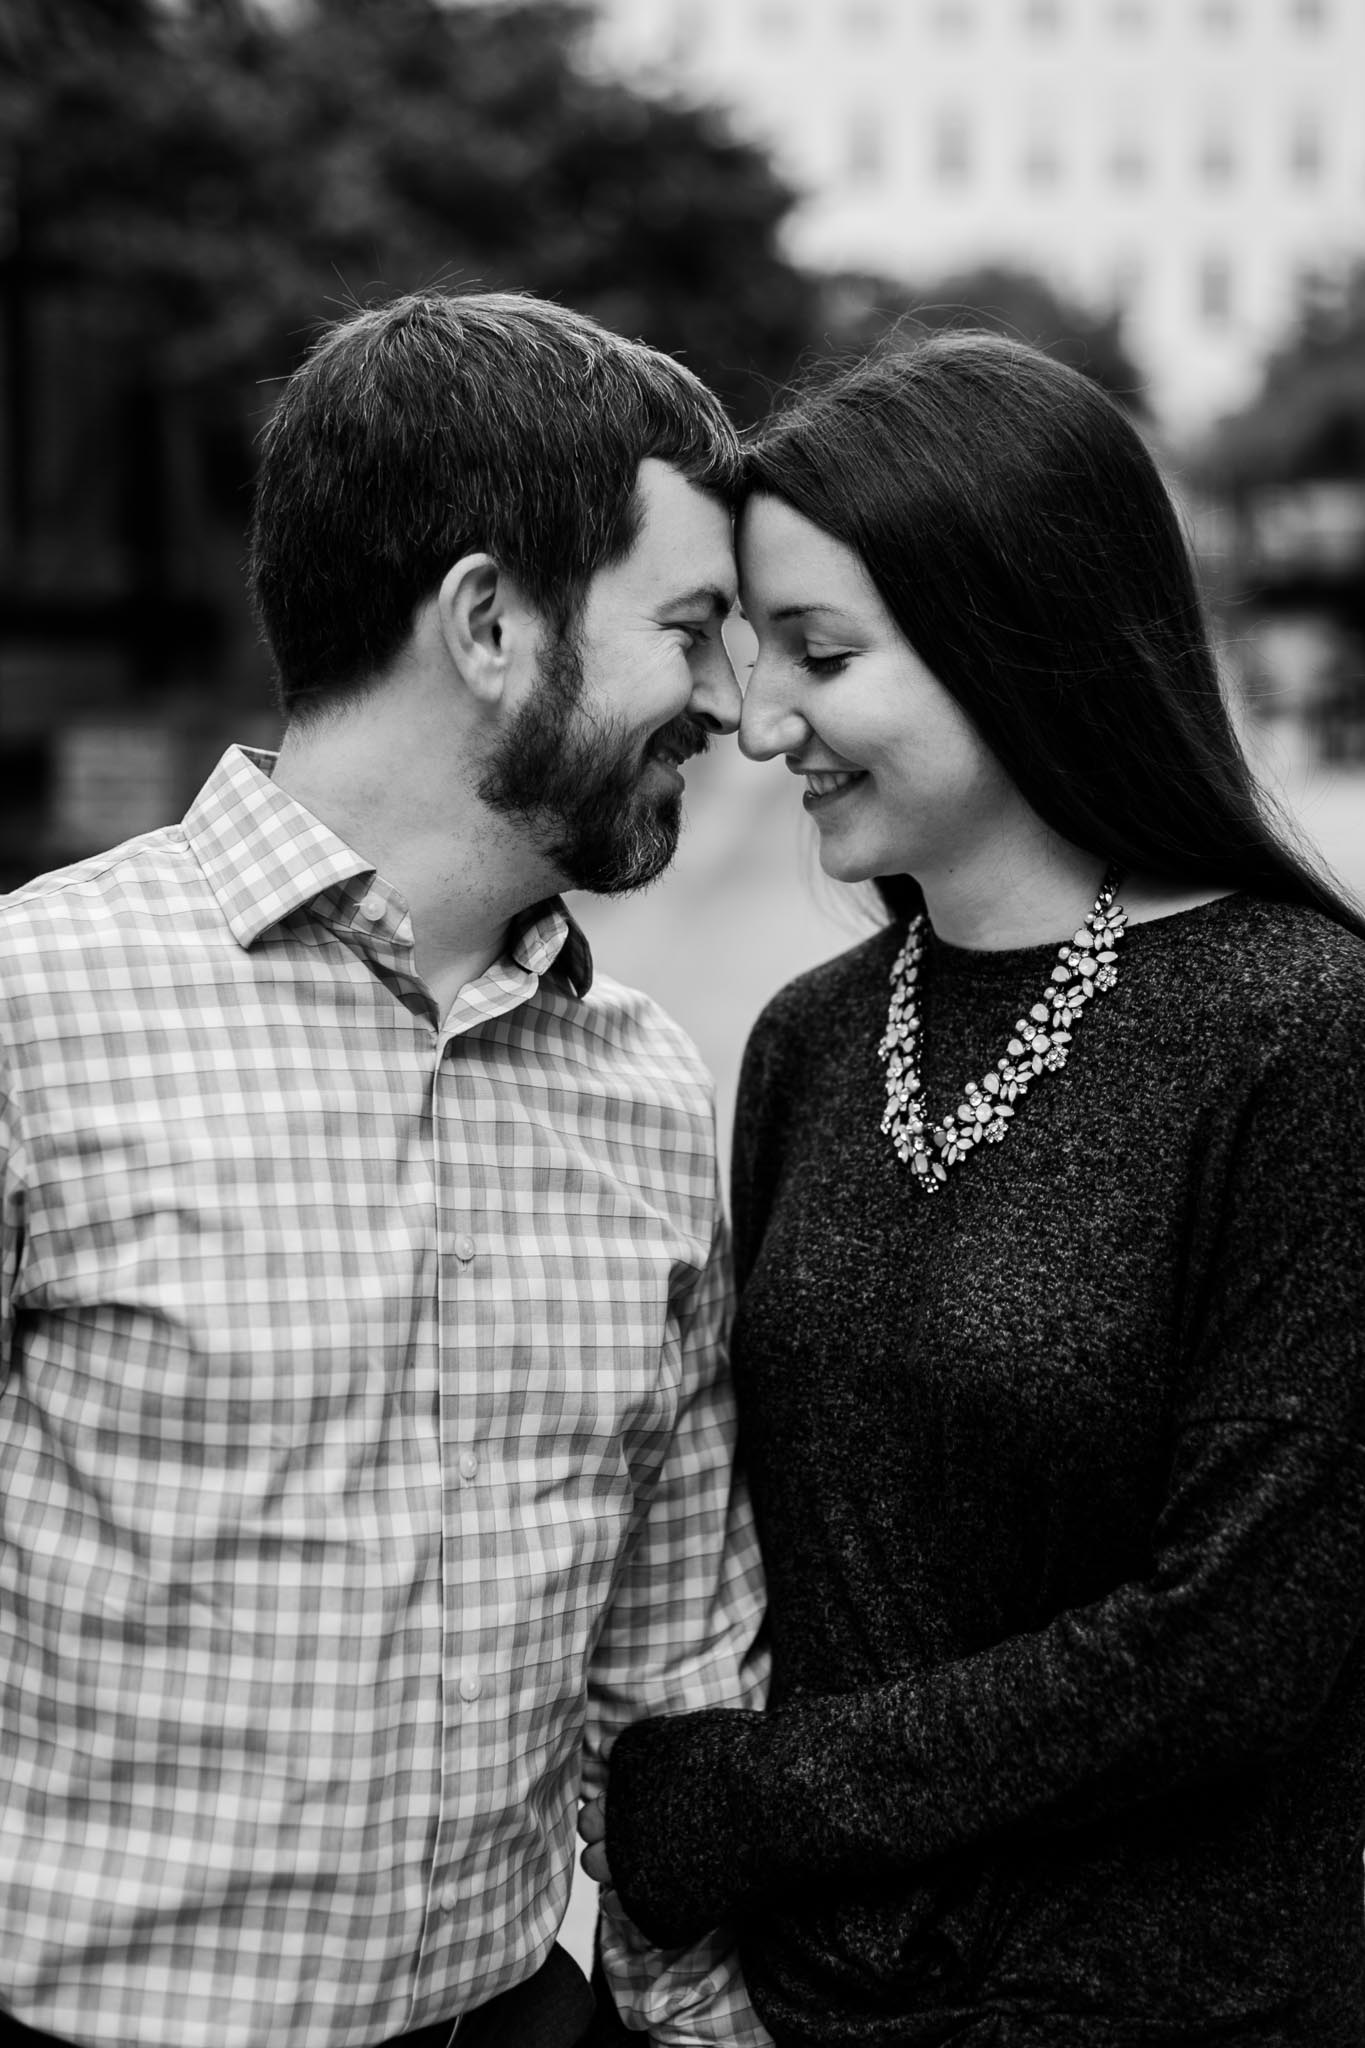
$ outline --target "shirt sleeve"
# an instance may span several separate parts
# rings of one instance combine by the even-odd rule
[[[674,1304],[669,1341],[677,1343],[680,1363],[679,1407],[671,1441],[620,1579],[590,1666],[583,1791],[590,1797],[609,1774],[609,1753],[622,1730],[643,1718],[706,1708],[758,1709],[767,1693],[768,1659],[762,1636],[765,1588],[747,1488],[736,1458],[736,1414],[725,1343],[732,1296],[728,1233],[717,1190],[714,1233],[707,1263]],[[722,2042],[728,2048],[768,2048],[769,2037],[752,2013],[732,1946],[725,1935],[704,1931],[695,1944],[660,1950],[639,1938],[608,1891],[604,1896],[602,1939],[604,1968],[624,2021],[663,2048],[699,2048]]]
[[[7,1381],[11,1363],[14,1317],[14,1295],[23,1245],[25,1206],[22,1166],[22,1145],[17,1125],[17,1116],[7,1073],[0,1066],[0,1387]]]
[[[631,1731],[618,1748],[608,1809],[608,1855],[627,1910],[654,1939],[680,1939],[781,1889],[905,1874],[936,1858],[999,1838],[1065,1830],[1265,1764],[1302,1744],[1323,1710],[1365,1623],[1365,1281],[1358,1249],[1365,1215],[1365,1097],[1355,1073],[1354,1025],[1349,1016],[1299,1037],[1230,1110],[1219,1159],[1204,1166],[1194,1236],[1202,1236],[1166,1498],[1152,1534],[1149,1569],[1093,1603],[961,1660],[867,1691],[800,1701],[768,1715],[708,1712]]]

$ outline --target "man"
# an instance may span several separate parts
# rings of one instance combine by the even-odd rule
[[[734,591],[728,509],[737,448],[717,403],[673,361],[529,298],[420,296],[359,315],[329,332],[286,388],[266,437],[252,539],[253,595],[275,659],[287,730],[277,759],[230,749],[181,825],[33,883],[0,906],[0,1157],[3,1161],[0,1303],[0,2006],[40,2037],[126,2048],[363,2048],[389,2040],[560,2048],[586,2037],[588,1992],[553,1942],[571,1882],[574,1810],[618,1728],[643,1713],[759,1700],[759,1579],[720,1351],[726,1270],[707,1081],[688,1042],[648,1000],[599,978],[558,891],[633,889],[666,866],[678,834],[683,762],[737,723],[738,695],[719,632]],[[609,1919],[604,1947],[622,2013],[661,2045],[764,2040],[722,1939],[665,1959]]]

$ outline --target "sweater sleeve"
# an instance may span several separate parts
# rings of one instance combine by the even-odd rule
[[[749,1897],[804,1885],[873,1880],[1003,1835],[1066,1829],[1250,1767],[1293,1748],[1321,1712],[1365,1619],[1365,1284],[1359,1250],[1365,1213],[1365,1096],[1354,1070],[1357,1023],[1347,1014],[1289,1036],[1243,1099],[1202,1179],[1204,1257],[1192,1312],[1170,1479],[1145,1574],[1027,1634],[878,1689],[797,1702],[767,1716],[703,1714],[631,1729],[614,1754],[608,1849],[622,1901],[653,1938],[678,1940],[684,1927],[740,1912]],[[638,1870],[633,1865],[632,1818],[642,1802],[654,1835]],[[701,1870],[727,1872],[725,1884],[699,1885]]]
[[[778,998],[761,1014],[746,1044],[740,1071],[732,1150],[730,1187],[735,1279],[739,1290],[746,1284],[760,1244],[780,1157],[780,1133],[775,1126],[775,1112],[783,1091],[781,1081],[783,1037],[780,1018],[783,997]]]

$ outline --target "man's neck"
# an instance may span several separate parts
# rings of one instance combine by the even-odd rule
[[[402,894],[412,918],[418,968],[444,1014],[462,987],[485,972],[504,950],[508,924],[518,913],[556,890],[556,878],[536,861],[505,822],[489,813],[474,793],[458,759],[447,763],[424,742],[419,724],[408,725],[389,708],[376,715],[365,701],[334,717],[288,728],[274,771],[274,782],[375,867],[381,878]]]

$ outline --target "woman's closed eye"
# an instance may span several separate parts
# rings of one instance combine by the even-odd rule
[[[842,672],[852,657],[848,651],[826,654],[819,654],[808,650],[798,658],[798,665],[816,678],[835,676]]]

